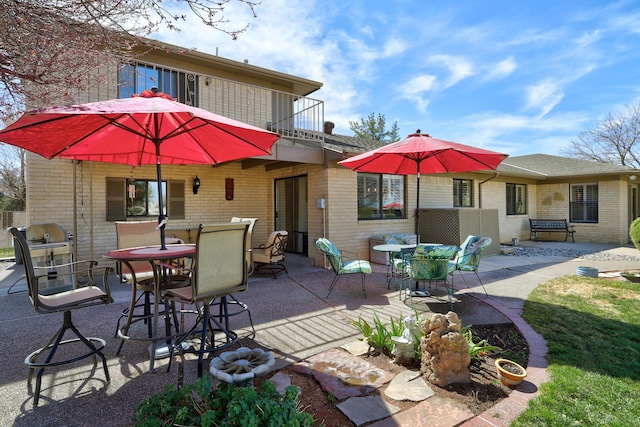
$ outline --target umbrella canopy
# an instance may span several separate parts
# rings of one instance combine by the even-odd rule
[[[508,155],[449,141],[433,138],[426,134],[421,134],[419,130],[403,140],[383,146],[339,162],[339,164],[359,172],[365,172],[404,175],[417,174],[417,203],[415,231],[418,235],[418,220],[420,188],[420,173],[430,174],[443,173],[468,172],[495,169]]]
[[[246,158],[271,154],[271,147],[280,136],[271,132],[168,99],[166,94],[155,91],[144,91],[141,96],[75,105],[36,109],[25,113],[20,119],[0,132],[0,141],[23,148],[50,159],[57,158],[115,163],[133,166],[156,164],[157,172],[162,248],[165,246],[161,164],[216,164]]]

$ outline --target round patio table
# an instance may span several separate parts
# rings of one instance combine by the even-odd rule
[[[162,249],[160,245],[155,245],[121,249],[115,250],[108,252],[103,255],[104,259],[122,262],[128,265],[132,272],[134,271],[128,262],[137,261],[148,261],[155,268],[156,263],[167,263],[172,260],[184,258],[190,258],[194,256],[196,251],[196,246],[193,244],[171,244]],[[131,338],[127,335],[130,322],[127,323],[126,330],[123,334],[119,329],[118,334],[122,339],[143,341],[147,340],[151,340],[150,360],[150,371],[154,371],[154,364],[157,353],[157,341],[170,341],[173,337],[168,329],[163,337],[158,334],[159,300],[161,289],[162,278],[155,278],[154,283],[154,306],[152,322],[152,337],[149,339]],[[136,284],[133,284],[134,292]],[[165,310],[166,315],[168,315],[167,310]]]

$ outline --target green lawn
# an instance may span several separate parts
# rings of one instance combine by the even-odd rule
[[[14,257],[14,249],[12,248],[0,248],[0,259],[3,258]]]
[[[640,285],[618,280],[566,276],[544,283],[533,292],[525,304],[523,318],[544,337],[550,350],[548,354],[550,381],[542,385],[540,395],[530,402],[528,409],[513,422],[511,426],[621,426],[640,426]]]

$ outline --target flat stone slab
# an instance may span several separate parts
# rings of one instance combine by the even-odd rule
[[[356,356],[360,356],[364,355],[368,353],[370,348],[369,344],[366,341],[358,340],[346,344],[340,347],[351,353]]]
[[[387,388],[382,392],[389,398],[399,401],[413,401],[417,402],[422,401],[434,395],[435,393],[422,377],[420,373],[421,372],[408,370],[396,375]]]
[[[356,397],[352,397],[337,405],[336,406],[354,423],[358,426],[377,420],[388,417],[400,411],[400,408],[385,401],[378,395],[376,396]]]
[[[339,348],[334,348],[313,356],[292,366],[293,370],[300,373],[314,376],[324,391],[329,392],[338,400],[342,400],[352,397],[364,396],[379,388],[393,379],[395,375],[381,369],[370,363]]]
[[[473,413],[465,406],[458,404],[452,400],[442,398],[437,396],[433,396],[412,408],[398,413],[379,421],[369,425],[368,427],[414,427],[419,426],[442,427],[452,427],[457,426],[465,421],[474,417]]]

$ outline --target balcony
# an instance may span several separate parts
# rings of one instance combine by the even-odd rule
[[[118,73],[118,97],[125,98],[155,86],[161,91],[169,94],[180,102],[202,108],[217,114],[272,131],[295,142],[310,141],[323,144],[324,105],[322,101],[307,97],[210,75],[198,74],[188,71],[141,63],[120,66]]]

